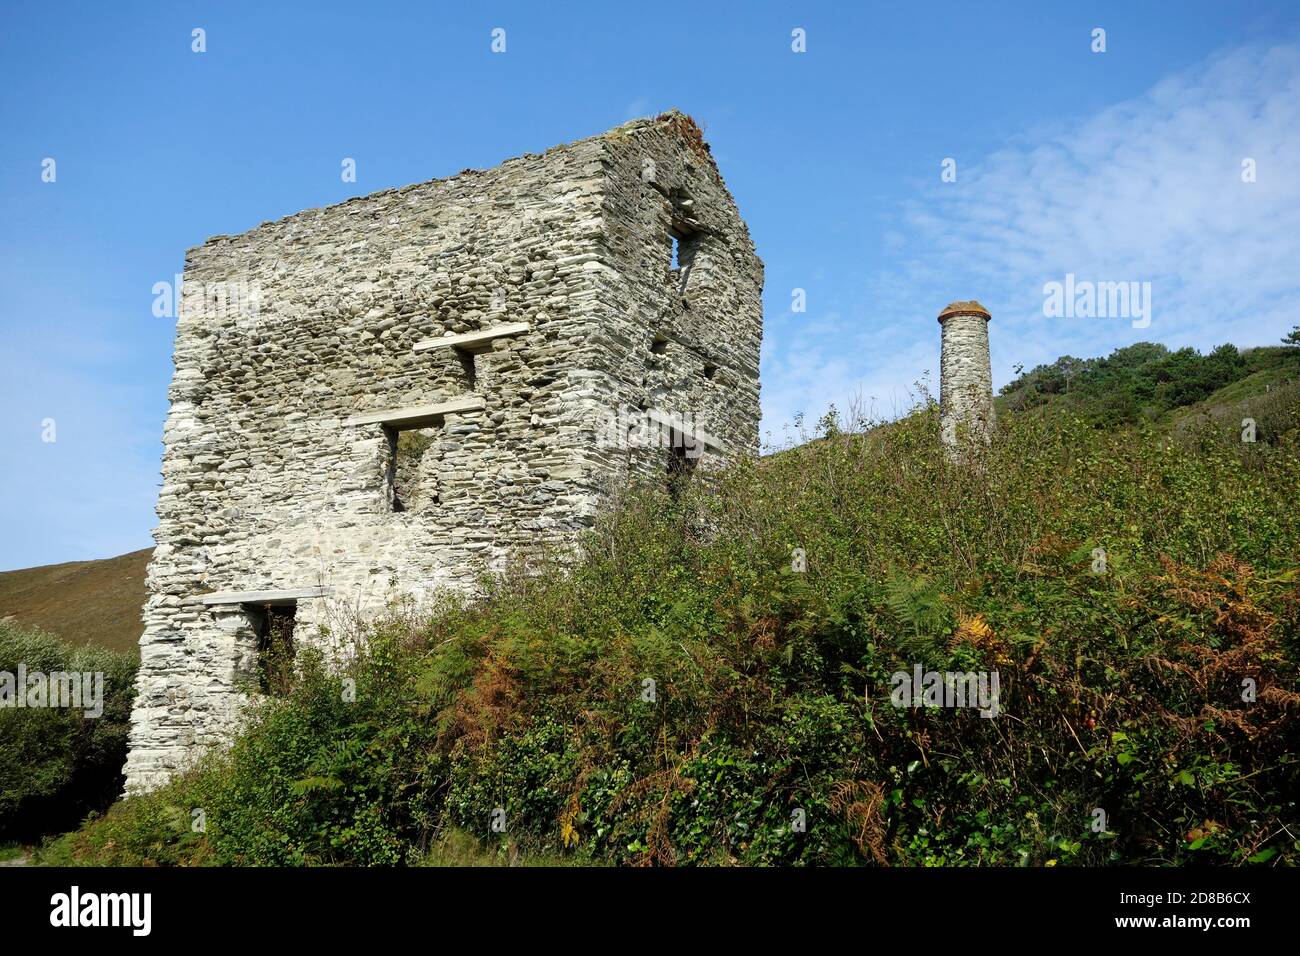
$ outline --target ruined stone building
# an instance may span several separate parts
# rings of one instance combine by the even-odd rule
[[[633,473],[657,473],[758,450],[762,264],[697,126],[682,114],[670,113],[489,169],[391,190],[268,222],[239,236],[217,236],[187,254],[177,328],[155,539],[126,774],[130,792],[155,786],[205,746],[226,740],[248,695],[274,691],[278,653],[317,639],[335,611],[372,614],[400,594],[420,598],[442,587],[466,589],[518,547],[574,540],[610,489]]]

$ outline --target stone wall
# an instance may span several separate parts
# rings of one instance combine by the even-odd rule
[[[627,437],[628,418],[661,408],[717,438],[707,456],[757,453],[762,270],[742,221],[692,121],[674,113],[480,171],[367,196],[262,225],[239,236],[213,238],[187,255],[164,448],[155,553],[150,568],[127,780],[128,791],[151,788],[205,747],[228,739],[247,697],[257,658],[257,607],[240,602],[202,604],[211,592],[319,592],[295,599],[295,641],[321,640],[319,628],[344,615],[373,613],[399,595],[423,599],[441,587],[467,589],[515,550],[547,542],[571,542],[627,472],[664,470],[668,451]],[[401,434],[381,423],[350,424],[355,416],[466,398],[482,408],[448,413]],[[526,332],[493,339],[477,354],[446,346],[416,351],[418,341],[527,322]],[[672,268],[672,231],[690,230],[681,269]]]
[[[612,401],[623,407],[664,410],[719,438],[733,453],[758,454],[762,268],[740,215],[693,124],[683,116],[667,124],[637,127],[606,140],[611,179],[604,197],[604,220],[610,225],[602,237],[602,255],[612,268],[599,273],[599,293],[607,318],[598,332],[596,366],[613,390]],[[636,459],[648,470],[658,467],[661,458],[643,454]],[[674,232],[677,237],[679,265],[673,265]]]

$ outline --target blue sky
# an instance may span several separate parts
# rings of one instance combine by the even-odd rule
[[[779,444],[792,415],[860,402],[884,417],[904,409],[912,382],[937,384],[938,310],[951,299],[977,297],[990,307],[995,382],[1064,353],[1091,357],[1144,338],[1178,346],[1274,344],[1300,317],[1300,5],[1288,2],[711,4],[674,8],[624,4],[276,3],[2,2],[0,15],[0,569],[112,555],[150,545],[175,320],[154,317],[152,287],[182,269],[184,251],[209,237],[376,190],[482,168],[676,106],[699,119],[766,264],[763,429]],[[1042,285],[1072,272],[1083,280],[1152,282],[1152,325],[1136,330],[1128,320],[1044,318]],[[342,158],[357,159],[357,183],[340,181]],[[791,313],[792,289],[806,289],[807,312]],[[506,53],[491,53],[491,30],[506,30]],[[207,53],[191,52],[193,28],[206,30]],[[1242,159],[1256,160],[1256,182],[1241,182]],[[806,30],[807,52],[791,51],[793,29]],[[943,159],[956,160],[957,181],[941,182]],[[1106,52],[1091,52],[1095,27],[1106,30]],[[45,157],[57,161],[55,182],[41,182]],[[44,419],[55,419],[56,442],[41,441]]]

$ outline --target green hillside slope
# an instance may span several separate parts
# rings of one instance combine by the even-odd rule
[[[0,620],[49,632],[75,645],[92,645],[115,651],[135,651],[142,630],[141,613],[145,597],[145,573],[152,549],[144,549],[108,559],[75,562],[0,572]]]
[[[1179,400],[1219,410],[1260,395],[1256,383],[1220,391],[1265,370],[1241,355],[1170,356],[1158,347],[1055,380],[1044,372],[1011,390],[992,447],[970,463],[952,463],[939,445],[937,409],[929,402],[889,427],[848,434],[827,419],[821,439],[754,463],[628,489],[600,518],[578,555],[525,554],[471,606],[451,596],[431,609],[398,608],[352,635],[366,648],[339,674],[304,655],[302,678],[286,697],[267,700],[234,746],[149,797],[129,800],[44,851],[48,863],[392,864],[429,862],[448,833],[471,833],[489,853],[636,865],[927,865],[1300,864],[1300,757],[1300,510],[1300,406],[1279,401],[1276,424],[1245,444],[1232,420],[1171,428]],[[898,696],[916,675],[958,675],[970,694]],[[207,832],[190,833],[187,808],[205,807]],[[983,694],[998,677],[996,708]]]
[[[1156,343],[1139,343],[1117,350],[1106,358],[1082,359],[1066,356],[1022,375],[1002,389],[997,402],[1000,413],[1036,410],[1067,411],[1102,429],[1145,421],[1182,431],[1194,421],[1225,421],[1250,416],[1274,430],[1281,422],[1270,419],[1285,414],[1287,403],[1300,393],[1300,347],[1263,347],[1239,351],[1232,345],[1222,345],[1204,356],[1189,347],[1172,352]]]

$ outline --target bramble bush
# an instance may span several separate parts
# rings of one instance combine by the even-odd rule
[[[340,668],[309,656],[289,697],[260,704],[234,745],[150,796],[130,799],[43,851],[54,863],[393,864],[439,859],[446,839],[471,834],[494,854],[632,865],[922,865],[1293,864],[1300,860],[1297,756],[1300,607],[1300,457],[1295,408],[1271,441],[1244,445],[1233,430],[1206,426],[1175,438],[1147,423],[1099,431],[1090,416],[1063,409],[1004,415],[992,445],[972,463],[953,463],[939,450],[937,409],[927,400],[902,421],[846,431],[828,417],[820,438],[773,456],[684,480],[671,494],[659,485],[627,489],[585,538],[579,555],[533,553],[490,581],[472,604],[449,598],[419,616],[402,607],[358,633],[359,654]],[[999,714],[987,719],[972,709],[892,706],[891,674],[923,670],[999,673]],[[192,808],[205,808],[206,833],[191,832]]]

